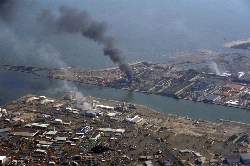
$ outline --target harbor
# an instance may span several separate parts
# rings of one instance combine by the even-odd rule
[[[59,96],[64,91],[62,87],[67,84],[71,87],[75,87],[85,95],[94,96],[104,98],[141,104],[160,112],[165,112],[186,117],[187,116],[193,119],[198,119],[207,120],[211,122],[220,123],[219,119],[231,120],[239,122],[250,123],[249,118],[249,113],[247,106],[248,84],[241,82],[247,80],[249,76],[247,72],[239,78],[243,71],[239,75],[229,76],[222,75],[223,72],[216,74],[214,69],[207,64],[206,58],[211,57],[222,59],[214,64],[220,64],[223,62],[224,66],[234,67],[229,70],[237,74],[239,70],[237,64],[241,64],[243,70],[248,68],[243,66],[248,63],[247,57],[243,54],[223,54],[210,50],[204,50],[196,54],[191,54],[177,55],[172,61],[167,64],[154,63],[150,62],[138,62],[130,64],[133,71],[133,83],[130,84],[123,73],[117,68],[113,68],[100,70],[87,70],[71,67],[63,69],[47,69],[13,66],[4,66],[6,72],[20,73],[21,70],[22,75],[31,75],[36,79],[41,78],[43,88],[33,94],[45,94]],[[189,58],[189,61],[179,61],[177,57],[181,57],[182,59]],[[231,64],[231,58],[234,58],[235,65]],[[241,59],[244,63],[237,62]],[[67,71],[66,74],[60,71]],[[32,70],[26,70],[27,68]]]

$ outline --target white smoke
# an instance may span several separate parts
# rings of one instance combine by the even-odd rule
[[[87,110],[92,109],[92,105],[90,103],[86,102],[84,102],[82,106],[82,110]]]
[[[221,72],[218,66],[215,62],[211,62],[209,65],[210,71],[211,69],[213,73],[214,71],[216,75],[221,75]]]
[[[58,67],[62,69],[63,73],[67,75],[73,75],[68,68],[66,63],[62,60],[60,51],[59,51],[52,45],[47,43],[41,42],[37,42],[33,39],[29,40],[28,42],[23,40],[14,33],[14,31],[5,29],[0,35],[0,39],[5,39],[5,42],[8,43],[8,46],[11,47],[15,54],[18,55],[15,60],[21,61],[25,61],[25,60],[30,57],[27,55],[31,54],[36,55],[35,60],[39,62],[41,65],[41,67],[52,66]],[[62,91],[67,92],[74,91],[75,95],[76,103],[81,103],[80,104],[76,104],[76,107],[79,108],[84,107],[84,109],[91,109],[91,104],[87,103],[82,93],[80,93],[78,89],[73,83],[66,81],[62,81],[62,85],[59,85],[56,89],[56,91]]]
[[[83,93],[81,93],[77,91],[75,92],[76,106],[76,107],[83,110],[87,110],[92,109],[92,108],[91,104],[87,102],[85,98],[82,94]]]
[[[47,67],[53,66],[56,68],[62,68],[63,73],[69,76],[73,75],[70,70],[68,70],[67,64],[61,57],[61,52],[57,50],[57,45],[49,44],[48,40],[44,40],[39,29],[41,27],[37,21],[34,17],[27,17],[31,14],[25,12],[30,10],[24,10],[34,5],[33,3],[25,2],[18,0],[0,0],[0,20],[1,26],[0,41],[0,52],[2,56],[2,63],[6,61],[11,61],[12,64],[17,63],[29,61],[31,62],[30,65],[37,64],[36,67]],[[91,108],[89,103],[87,103],[82,93],[81,94],[73,82],[62,81],[60,85],[55,89],[58,91],[67,91],[65,92],[75,91],[74,95],[76,102],[80,104],[85,108]],[[96,36],[90,36],[95,34],[91,32],[102,32],[99,26],[105,28],[104,24],[92,21],[92,30],[90,27],[87,34],[89,38],[97,39],[101,33],[97,33]],[[28,28],[24,30],[35,35],[26,35],[26,33],[15,31],[15,26],[18,25],[17,29]],[[61,12],[66,11],[75,13],[76,11],[65,6],[61,8]],[[72,27],[72,24],[61,22],[61,25]],[[82,16],[78,18],[82,21]],[[2,50],[6,47],[7,51]],[[18,11],[23,13],[19,15]],[[35,14],[33,10],[31,10],[33,14]],[[53,31],[53,29],[49,29],[47,30]],[[35,28],[35,31],[31,30]],[[8,51],[8,54],[4,53]],[[14,57],[11,55],[14,54]],[[100,36],[103,37],[104,35]]]
[[[79,109],[84,110],[92,109],[92,108],[91,104],[87,102],[85,97],[84,96],[74,84],[73,82],[63,81],[63,83],[60,88],[59,86],[59,91],[63,91],[67,93],[71,93],[72,91],[73,95],[73,96],[75,100],[75,107]],[[67,70],[68,73],[71,71]]]

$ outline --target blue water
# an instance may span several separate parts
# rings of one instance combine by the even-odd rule
[[[2,59],[1,63],[24,64],[28,64],[31,66],[58,66],[62,65],[67,66],[75,66],[90,69],[100,69],[116,65],[107,57],[102,55],[102,47],[90,40],[83,38],[81,34],[45,35],[41,25],[37,24],[36,20],[37,16],[42,9],[51,9],[54,15],[58,15],[58,7],[64,4],[69,6],[74,7],[80,11],[86,10],[93,19],[100,22],[105,21],[108,26],[107,35],[114,36],[118,48],[122,50],[127,62],[141,61],[168,62],[169,56],[184,51],[195,52],[199,49],[210,49],[220,51],[229,52],[236,51],[233,49],[226,49],[222,47],[223,43],[250,38],[250,1],[246,0],[157,0],[136,0],[132,1],[122,0],[118,1],[108,0],[72,0],[46,1],[24,1],[17,12],[21,13],[22,17],[15,23],[8,25],[0,24],[1,31],[0,36],[0,51]]]
[[[82,10],[87,10],[93,19],[99,21],[105,21],[109,26],[107,34],[114,37],[118,48],[123,52],[126,62],[145,61],[149,61],[166,63],[170,60],[169,56],[182,52],[195,52],[201,49],[210,49],[225,52],[241,52],[249,55],[249,51],[231,49],[222,47],[223,43],[250,38],[250,1],[246,0],[156,0],[138,0],[132,1],[122,0],[118,1],[108,0],[93,0],[89,1],[75,0],[70,1],[66,0],[54,1],[46,1],[24,1],[17,12],[21,17],[14,23],[7,25],[0,21],[0,53],[1,59],[0,64],[20,65],[46,67],[52,68],[59,67],[74,66],[86,69],[101,69],[116,66],[108,57],[102,55],[102,47],[96,43],[84,38],[79,34],[49,35],[44,34],[42,27],[36,21],[36,17],[42,9],[52,9],[54,15],[58,15],[57,8],[63,4]],[[187,116],[197,119],[204,119],[216,122],[218,118],[228,119],[250,123],[249,116],[249,111],[238,109],[183,100],[177,100],[170,98],[163,97],[107,88],[100,89],[99,87],[81,84],[75,85],[85,95],[87,95],[123,101],[127,101],[145,105],[158,111]],[[57,80],[48,79],[30,74],[11,71],[0,69],[0,105],[22,96],[28,93],[43,94],[54,96],[61,96],[60,91],[66,91],[61,89],[64,83]]]
[[[217,119],[229,119],[235,121],[239,121],[247,123],[250,123],[250,111],[241,109],[210,104],[206,104],[201,102],[197,102],[180,99],[177,100],[172,98],[155,95],[123,90],[111,88],[95,86],[95,85],[84,84],[65,81],[54,79],[50,79],[46,77],[41,76],[37,76],[29,73],[5,70],[0,70],[2,79],[4,75],[5,80],[1,79],[0,86],[0,105],[4,104],[29,93],[29,94],[44,95],[57,98],[60,97],[70,90],[74,90],[76,89],[84,95],[87,96],[94,96],[99,98],[103,98],[120,101],[130,102],[146,106],[157,111],[176,115],[187,116],[194,119],[201,119],[210,121],[218,123],[220,121]],[[72,89],[62,88],[66,85],[73,88]],[[5,89],[6,86],[9,89]]]

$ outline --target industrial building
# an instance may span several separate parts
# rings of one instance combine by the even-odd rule
[[[219,99],[221,96],[220,95],[212,94],[208,96],[204,99],[204,102],[212,103]]]
[[[131,115],[123,120],[125,121],[123,122],[137,123],[138,123],[144,119],[142,118],[141,118],[137,115]]]
[[[240,153],[240,158],[243,164],[250,164],[250,153],[242,153],[241,155]]]
[[[241,163],[240,158],[239,156],[227,156],[226,159],[227,164],[240,164]]]

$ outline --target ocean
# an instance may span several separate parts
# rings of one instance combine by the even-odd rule
[[[37,22],[37,18],[41,10],[50,9],[55,16],[59,16],[58,9],[61,5],[66,5],[81,11],[86,10],[91,18],[98,22],[104,22],[108,25],[105,35],[113,37],[117,48],[121,51],[127,63],[138,61],[143,61],[167,63],[172,55],[179,53],[192,52],[196,52],[203,49],[209,49],[224,52],[238,52],[245,53],[249,55],[250,51],[224,48],[223,44],[228,42],[250,38],[250,2],[246,0],[153,0],[138,0],[130,1],[124,0],[118,1],[108,0],[104,1],[100,0],[86,1],[77,0],[67,1],[69,0],[53,1],[43,0],[45,1],[34,1],[29,4],[27,0],[21,5],[17,13],[21,13],[23,18],[11,23],[1,23],[0,46],[1,64],[33,66],[53,68],[73,66],[81,68],[94,70],[117,66],[108,57],[103,55],[102,48],[105,47],[101,44],[83,37],[80,33],[51,33],[49,29],[44,30]],[[96,86],[83,84],[77,84],[76,87],[85,95],[136,103],[145,105],[157,111],[170,113],[197,119],[202,119],[217,122],[219,118],[250,123],[248,110],[239,109],[184,100],[177,100],[170,98],[127,91],[108,88],[101,88]],[[58,97],[64,94],[65,90],[59,87],[65,84],[58,80],[49,79],[45,77],[38,77],[31,74],[6,70],[1,67],[0,72],[0,106],[29,93],[54,97]]]

